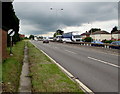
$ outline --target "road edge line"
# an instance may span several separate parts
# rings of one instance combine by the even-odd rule
[[[72,80],[77,82],[82,90],[85,92],[83,93],[90,94],[96,94],[92,92],[94,91],[91,90],[79,80],[76,78],[68,71],[58,63],[46,53],[42,50],[40,49],[30,41],[32,44],[44,54],[54,62],[65,74],[67,74],[68,77]]]

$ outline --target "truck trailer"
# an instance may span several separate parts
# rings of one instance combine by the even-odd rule
[[[62,36],[62,41],[65,42],[81,42],[82,40],[81,36],[80,35],[80,34],[73,32],[67,32],[69,33],[64,33]]]

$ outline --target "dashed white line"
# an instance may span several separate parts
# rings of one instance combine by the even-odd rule
[[[42,50],[41,50],[44,54],[50,58],[59,68],[62,68],[60,69],[64,71],[63,72],[67,74],[70,79],[77,82],[80,86],[81,89],[87,94],[93,94],[95,93],[91,90],[79,80],[75,78],[72,74],[63,67],[53,59]]]
[[[77,54],[77,53],[67,50],[64,50],[70,53]]]
[[[120,68],[120,66],[114,64],[101,60],[91,57],[87,57],[90,59],[101,62],[102,63],[113,66],[114,67]]]
[[[59,47],[53,47],[57,49]]]
[[[118,56],[120,55],[118,54],[113,54],[102,52],[98,52],[101,53],[109,55]]]

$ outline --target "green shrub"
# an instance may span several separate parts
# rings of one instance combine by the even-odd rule
[[[86,42],[92,42],[94,40],[90,37],[87,37],[83,40]]]

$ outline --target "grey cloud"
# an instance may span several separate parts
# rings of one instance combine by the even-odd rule
[[[27,33],[29,34],[33,33],[34,34],[38,34],[50,32],[55,32],[56,29],[59,28],[59,25],[62,26],[66,27],[69,26],[78,26],[84,23],[95,21],[95,20],[100,21],[106,21],[110,20],[117,19],[117,13],[118,9],[117,7],[117,3],[110,2],[112,3],[106,2],[77,2],[79,3],[73,2],[64,2],[59,3],[51,2],[15,2],[14,5],[15,10],[17,15],[21,20],[23,25],[27,25],[29,24],[32,26],[36,27],[38,29],[35,31],[32,30]],[[50,10],[50,8],[53,8],[53,10]],[[63,11],[59,9],[63,8]],[[62,25],[60,25],[61,23]]]

